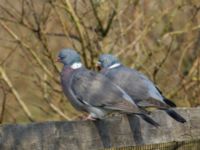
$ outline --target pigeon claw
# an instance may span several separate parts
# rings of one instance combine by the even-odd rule
[[[92,116],[91,114],[87,116],[83,119],[84,121],[88,120],[95,121],[97,119],[93,117]]]

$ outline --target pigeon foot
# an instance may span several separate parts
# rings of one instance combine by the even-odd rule
[[[84,121],[89,120],[95,121],[97,119],[93,117],[92,116],[91,114],[87,116],[83,119]]]

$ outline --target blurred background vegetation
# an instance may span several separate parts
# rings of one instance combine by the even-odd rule
[[[150,79],[154,81],[167,97],[172,99],[179,107],[197,107],[200,103],[200,4],[199,0],[158,0],[154,1],[144,0],[41,0],[0,0],[0,88],[0,123],[57,120],[69,120],[78,119],[80,113],[74,110],[63,94],[60,86],[59,75],[62,66],[54,61],[58,52],[61,48],[68,47],[74,48],[81,54],[83,61],[88,68],[95,69],[95,63],[100,53],[111,53],[116,55],[125,65],[139,70],[147,75]]]

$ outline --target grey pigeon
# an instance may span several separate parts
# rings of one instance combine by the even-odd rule
[[[59,54],[58,58],[60,62],[64,64],[61,75],[61,82],[63,90],[66,96],[74,107],[80,111],[84,111],[89,113],[87,119],[92,120],[98,119],[102,119],[109,114],[115,112],[130,114],[135,114],[139,116],[149,123],[155,126],[160,126],[154,120],[144,114],[136,104],[132,101],[131,97],[127,94],[118,86],[112,83],[108,78],[101,74],[90,70],[86,69],[81,62],[80,56],[75,50],[67,48],[68,49],[62,49]]]
[[[110,54],[104,54],[99,57],[99,62],[98,62],[101,68],[101,73],[103,74],[116,84],[122,88],[135,102],[140,108],[144,108],[155,107],[162,110],[166,111],[167,114],[177,121],[183,123],[187,121],[181,116],[173,110],[172,111],[171,107],[176,107],[176,105],[170,100],[163,96],[162,92],[154,85],[152,81],[151,81],[143,74],[134,69],[132,69],[128,68],[121,64],[119,60],[114,56]]]

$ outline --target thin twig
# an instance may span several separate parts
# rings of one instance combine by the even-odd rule
[[[85,50],[87,44],[85,42],[84,37],[84,33],[85,35],[83,27],[81,25],[80,21],[75,12],[69,0],[65,0],[65,7],[66,5],[65,9],[70,15],[75,25],[76,29],[77,30],[80,37],[82,47],[83,57],[86,67],[87,67],[89,66],[87,61],[86,50],[86,48]]]
[[[6,73],[2,67],[0,65],[0,72],[3,79],[9,87],[11,90],[17,101],[20,105],[23,110],[30,121],[33,121],[33,118],[31,113],[28,108],[24,102],[21,98],[21,97],[17,91],[8,77]]]
[[[1,110],[0,117],[0,123],[3,123],[3,120],[5,112],[6,100],[7,97],[5,96],[7,96],[6,93],[5,89],[2,85],[1,90],[2,88],[3,98]]]
[[[50,99],[49,95],[48,86],[47,81],[48,83],[48,78],[46,74],[44,74],[43,83],[43,91],[44,97],[43,95],[44,99],[50,107],[51,109],[57,113],[62,117],[67,120],[71,120],[71,118],[67,116],[57,107],[52,103],[51,103],[49,99]]]
[[[53,75],[42,61],[33,49],[31,48],[25,43],[11,30],[4,22],[0,21],[0,23],[5,30],[16,40],[25,48],[30,52],[33,57],[41,67],[47,74],[49,76],[57,83],[59,83],[58,79]]]

